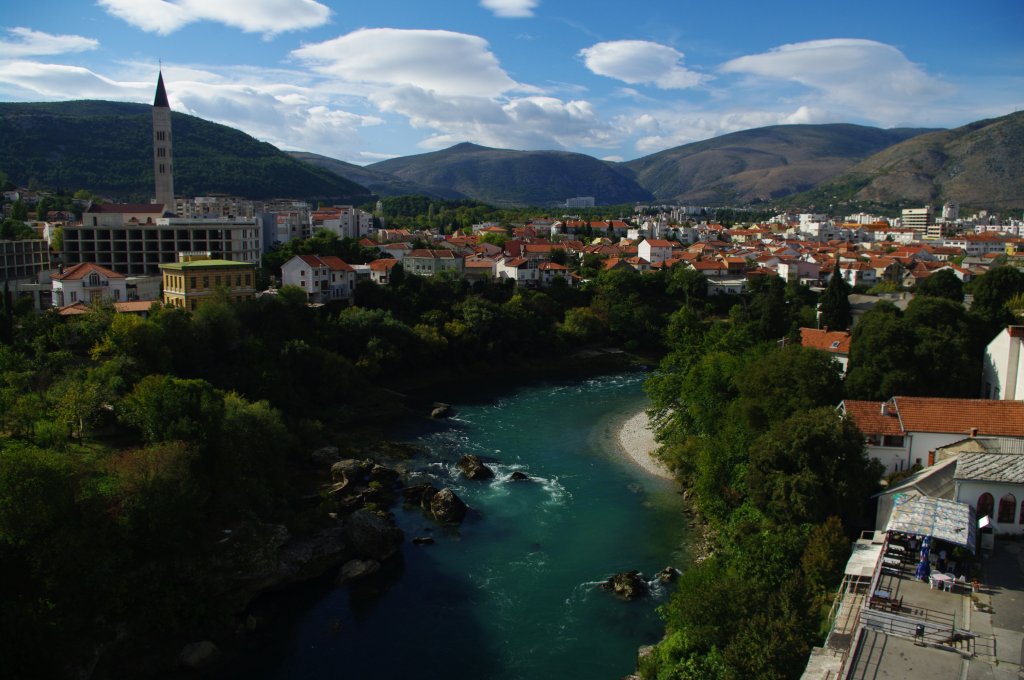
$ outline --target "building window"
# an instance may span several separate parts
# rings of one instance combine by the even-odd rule
[[[978,518],[992,515],[994,504],[993,496],[989,493],[986,492],[981,494],[978,500],[976,509]]]
[[[236,287],[241,287],[242,283],[242,279],[241,275],[237,275],[236,278]]]
[[[197,279],[195,276],[191,276],[190,279],[190,285],[191,289],[195,289],[197,284]]]
[[[251,274],[246,273],[245,278],[245,284],[247,287],[251,285]]]
[[[208,290],[209,286],[209,276],[203,276],[203,288]]]
[[[900,447],[904,446],[904,436],[885,435],[883,439],[883,446],[892,447]]]
[[[997,520],[999,524],[1006,523],[1013,524],[1016,511],[1016,500],[1013,494],[1008,493],[1001,498],[999,505],[998,516]]]
[[[70,299],[71,303],[73,303],[77,301],[77,293],[73,291],[70,294]]]
[[[216,274],[215,279],[215,284],[216,288],[221,286],[221,276]]]

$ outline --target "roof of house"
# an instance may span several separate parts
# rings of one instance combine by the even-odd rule
[[[121,313],[141,313],[148,312],[154,304],[161,304],[157,300],[131,300],[129,301],[114,302],[113,304],[116,312]]]
[[[920,397],[894,397],[891,401],[895,403],[905,430],[917,432],[958,433],[968,434],[976,428],[979,435],[1024,436],[1024,401],[969,399],[955,399]]]
[[[252,263],[215,259],[209,260],[196,260],[184,262],[164,263],[160,265],[160,269],[181,270],[226,269],[254,269],[256,265]]]
[[[325,264],[333,271],[342,271],[351,272],[355,271],[352,266],[351,266],[336,256],[321,256],[320,260]]]
[[[851,400],[844,400],[841,406],[862,432],[866,434],[872,434],[902,436],[904,432],[900,424],[899,418],[890,409],[888,413],[882,413],[882,406],[887,402],[882,402]]]
[[[92,263],[78,263],[67,268],[61,273],[55,274],[50,278],[62,281],[80,280],[94,272],[108,279],[125,279],[124,275],[96,264]]]
[[[849,332],[843,331],[831,331],[827,329],[817,329],[802,327],[800,329],[802,346],[840,354],[849,354],[850,350],[851,336]]]
[[[391,258],[382,258],[369,262],[370,269],[374,271],[388,271],[394,267],[399,262],[395,259]]]
[[[1024,401],[914,397],[897,396],[885,402],[872,402],[849,400],[843,401],[843,407],[864,433],[900,436],[908,432],[988,435],[1024,437]]]
[[[1024,455],[1008,453],[977,453],[965,452],[958,455],[955,479],[1011,483],[1024,483]]]

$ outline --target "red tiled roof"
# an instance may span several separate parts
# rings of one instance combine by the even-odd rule
[[[395,259],[391,258],[382,258],[369,262],[370,269],[374,271],[389,271],[399,262]]]
[[[160,304],[155,300],[133,300],[131,301],[114,302],[114,307],[117,313],[137,313],[148,312],[154,304]]]
[[[905,430],[913,432],[958,433],[967,435],[976,427],[979,435],[1008,436],[1024,436],[1024,401],[914,397],[895,397],[891,400],[895,405]]]
[[[53,275],[52,278],[60,281],[71,280],[81,280],[93,272],[95,272],[109,279],[125,279],[124,275],[93,263],[79,263],[65,269],[63,273]]]
[[[882,414],[882,407],[884,402],[846,400],[841,404],[846,413],[865,435],[877,434],[882,435],[902,436],[904,432],[900,425],[899,419],[895,414],[893,409],[889,409],[888,414]]]
[[[849,354],[851,338],[850,333],[845,331],[832,331],[802,327],[800,329],[802,346],[834,353]]]
[[[336,256],[323,256],[319,259],[333,271],[339,271],[354,272],[355,270],[345,262]]]

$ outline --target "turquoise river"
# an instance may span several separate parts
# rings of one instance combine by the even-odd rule
[[[393,433],[427,451],[412,464],[426,482],[453,488],[472,510],[462,525],[454,529],[438,527],[418,510],[395,508],[396,519],[406,535],[401,562],[378,591],[369,594],[325,582],[280,596],[274,615],[259,633],[260,643],[234,666],[233,677],[267,680],[310,678],[580,679],[618,679],[634,670],[637,647],[657,641],[663,630],[655,608],[666,599],[665,587],[654,585],[652,597],[633,602],[620,601],[596,586],[615,572],[637,569],[649,578],[667,565],[682,566],[685,559],[683,508],[672,482],[652,476],[627,461],[617,448],[617,431],[622,422],[645,406],[642,373],[628,373],[524,388],[483,401],[455,398],[454,418]],[[494,481],[463,480],[453,464],[465,453],[477,454],[497,471]],[[509,475],[517,469],[529,475],[530,481],[510,482]],[[433,545],[414,545],[412,537],[433,536]]]

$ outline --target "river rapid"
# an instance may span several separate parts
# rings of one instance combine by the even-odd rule
[[[644,406],[643,373],[629,373],[524,388],[481,402],[453,396],[454,415],[446,421],[422,423],[393,434],[427,451],[415,464],[418,476],[440,488],[450,486],[471,508],[460,528],[442,528],[415,509],[395,508],[396,521],[406,534],[401,563],[371,588],[339,587],[325,581],[278,597],[271,620],[259,630],[260,648],[245,654],[232,676],[264,680],[303,678],[444,678],[449,680],[577,678],[595,680],[621,678],[634,670],[637,647],[658,641],[663,629],[655,610],[668,594],[652,577],[667,564],[683,568],[686,557],[682,504],[672,482],[654,477],[633,464],[617,450],[616,433],[622,422]],[[596,587],[613,573],[634,569],[653,581],[652,597],[625,603]],[[462,478],[454,463],[467,452],[478,455],[497,472],[493,481],[472,481]],[[434,544],[415,545],[412,537],[433,537]],[[517,470],[530,476],[528,482],[508,479]]]

